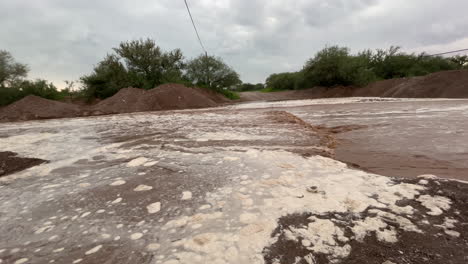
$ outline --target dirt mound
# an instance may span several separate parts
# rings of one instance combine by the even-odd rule
[[[19,121],[37,119],[47,119],[54,118],[73,117],[79,115],[82,109],[79,106],[46,99],[37,96],[29,95],[20,100],[13,103],[1,109],[0,110],[0,121]]]
[[[320,97],[323,98],[327,98],[346,97],[352,97],[355,90],[355,88],[350,86],[337,86],[323,91]]]
[[[160,110],[159,105],[153,106],[144,103],[147,91],[141,89],[133,88],[125,88],[120,90],[113,96],[106,99],[91,107],[90,108],[90,112],[85,113],[85,115],[95,115],[104,114],[123,113],[136,112],[156,110]]]
[[[420,77],[411,78],[393,87],[381,95],[384,97],[393,97],[426,98],[468,98],[468,70],[457,70],[455,71],[449,71],[439,72]]]
[[[206,93],[202,92],[200,88],[193,88],[178,84],[164,84],[153,89],[149,91],[150,98],[149,96],[150,101],[158,102],[162,109],[166,110],[175,109],[197,108],[212,107],[217,106],[217,103],[211,99],[207,91]]]
[[[198,88],[192,88],[177,84],[165,84],[150,90],[145,90],[134,88],[126,88],[121,90],[115,95],[100,102],[91,108],[90,115],[103,114],[126,113],[133,112],[151,111],[195,108],[213,107],[218,105],[212,98],[216,95],[208,95],[207,91],[205,92]]]
[[[178,84],[165,84],[150,90],[145,90],[134,88],[125,88],[121,90],[113,96],[92,105],[80,105],[49,100],[34,96],[28,96],[14,103],[0,109],[0,122],[17,121],[23,121],[27,120],[72,117],[136,112],[179,109],[198,108],[213,107],[230,101],[222,95],[215,92],[200,88],[193,88]]]
[[[201,88],[196,87],[192,88],[206,96],[216,103],[221,104],[229,103],[232,101],[220,93],[219,93],[212,90],[205,88]]]
[[[395,87],[403,83],[409,81],[407,80],[411,78],[397,78],[393,79],[385,80],[375,82],[370,84],[365,87],[358,89],[353,92],[353,96],[362,97],[377,97],[381,96],[388,91],[394,87]]]

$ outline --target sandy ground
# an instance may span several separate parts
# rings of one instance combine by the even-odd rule
[[[285,263],[467,263],[468,211],[466,207],[468,188],[466,183],[438,178],[428,174],[466,180],[467,124],[464,120],[468,110],[467,101],[459,100],[348,99],[309,100],[265,103],[261,102],[208,109],[159,112],[2,124],[0,131],[0,150],[15,152],[18,157],[42,159],[48,162],[0,178],[0,263]],[[387,176],[408,176],[412,178],[393,178]],[[356,163],[360,170],[346,165]]]

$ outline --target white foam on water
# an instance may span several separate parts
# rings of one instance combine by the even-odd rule
[[[133,233],[130,237],[131,240],[137,240],[141,238],[142,236],[143,238],[143,234],[141,233]]]
[[[139,192],[152,190],[154,188],[151,186],[145,185],[141,184],[143,185],[138,185],[135,189],[134,187],[134,191]]]
[[[229,187],[224,187],[207,195],[207,201],[224,209],[220,212],[179,217],[168,222],[160,229],[165,232],[180,228],[200,225],[196,234],[181,239],[163,252],[168,253],[171,248],[183,248],[175,253],[168,254],[165,260],[177,263],[263,263],[262,251],[277,240],[270,236],[277,226],[277,220],[282,216],[297,213],[311,213],[317,215],[324,215],[332,213],[349,213],[357,216],[371,206],[373,216],[354,219],[352,231],[357,240],[362,240],[367,236],[375,234],[379,240],[390,243],[397,242],[398,232],[422,232],[409,216],[415,210],[409,206],[402,207],[395,204],[402,199],[413,199],[427,187],[417,184],[398,183],[389,178],[350,169],[343,163],[330,159],[318,156],[305,159],[295,154],[283,151],[266,151],[250,150],[236,155],[230,153],[222,156],[238,156],[251,166],[263,172],[259,177],[248,177],[250,182],[243,187],[245,192],[255,193],[262,189],[260,197],[242,194]],[[307,258],[312,259],[314,253],[327,254],[330,261],[336,261],[347,256],[352,249],[342,228],[330,219],[321,219],[312,217],[307,227],[287,229],[290,239],[301,240],[313,254]],[[204,227],[216,226],[218,222],[230,223],[226,230],[213,229],[211,232]],[[399,223],[399,228],[387,225],[386,218]],[[310,186],[314,186],[314,192],[309,192]],[[268,178],[260,177],[267,174]],[[247,178],[240,175],[239,179]]]
[[[156,202],[151,204],[150,204],[146,207],[149,214],[153,214],[159,212],[161,208],[161,204],[160,202]]]
[[[184,191],[182,194],[182,196],[181,200],[188,200],[192,199],[192,192],[188,191]]]
[[[417,200],[418,201],[425,207],[430,210],[429,215],[440,215],[444,212],[442,211],[446,211],[450,208],[451,202],[450,198],[439,196],[421,195]]]
[[[122,180],[117,180],[113,182],[109,185],[112,186],[118,186],[122,185],[126,183],[126,181]]]
[[[141,157],[134,159],[129,162],[128,162],[126,166],[129,167],[136,167],[140,166],[144,164],[148,161],[148,159],[144,157]]]
[[[92,248],[84,253],[86,254],[84,255],[90,255],[95,253],[99,251],[102,247],[102,245],[99,245],[97,246],[93,248]]]
[[[274,138],[273,136],[261,135],[250,134],[233,131],[233,132],[224,132],[219,131],[221,132],[206,132],[202,133],[198,132],[190,133],[187,138],[190,138],[200,142],[213,141],[224,141],[233,140],[237,141],[258,140],[270,140]],[[226,160],[230,160],[229,158]]]

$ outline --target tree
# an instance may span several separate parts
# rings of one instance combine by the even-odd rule
[[[164,52],[156,45],[155,40],[147,39],[145,40],[137,40],[120,43],[119,47],[113,49],[117,54],[125,63],[125,65],[131,75],[134,75],[141,83],[142,88],[150,89],[165,82],[170,82],[179,81],[182,75],[183,61],[183,56],[181,50],[177,49],[169,52]]]
[[[453,57],[449,59],[458,65],[462,68],[468,68],[468,56],[466,55],[458,55]]]
[[[27,76],[28,69],[27,65],[16,62],[12,55],[8,52],[0,49],[0,87],[6,87],[11,86],[13,82],[17,81]]]
[[[307,61],[303,69],[304,78],[306,83],[311,86],[327,86],[327,87],[335,85],[350,85],[349,76],[346,76],[349,70],[347,68],[347,64],[350,63],[349,57],[350,57],[348,48],[336,46],[330,46],[332,47],[327,47],[318,52],[315,56]]]
[[[224,62],[221,58],[212,56],[201,55],[191,60],[187,64],[186,69],[185,78],[191,82],[196,85],[209,87],[213,89],[229,88],[235,85],[241,84],[241,81],[237,72],[236,72]]]
[[[265,83],[267,88],[274,91],[275,90],[291,90],[295,89],[295,84],[298,76],[298,72],[286,72],[284,73],[272,74],[266,79]]]
[[[120,62],[119,57],[115,55],[107,55],[105,59],[98,64],[90,75],[83,76],[81,80],[84,84],[84,94],[89,98],[106,98],[111,96],[118,92],[120,89],[131,86],[138,86],[137,83],[136,77],[132,78],[131,79],[129,71],[125,68],[124,64]]]
[[[81,80],[84,85],[84,93],[89,97],[105,98],[111,96],[123,88],[131,86],[136,88],[151,89],[161,84],[169,82],[178,82],[182,80],[182,71],[184,67],[182,52],[178,49],[168,52],[164,52],[156,44],[154,40],[148,39],[144,40],[140,39],[120,43],[119,47],[112,49],[116,54],[109,54],[100,62],[95,66],[92,73],[81,77]]]

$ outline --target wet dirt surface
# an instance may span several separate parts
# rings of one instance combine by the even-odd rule
[[[6,175],[19,171],[38,165],[43,163],[47,161],[39,159],[31,158],[26,158],[18,157],[16,153],[10,152],[0,152],[0,177]]]
[[[356,241],[352,230],[356,227],[354,223],[355,215],[346,213],[342,214],[315,215],[310,213],[304,214],[293,214],[280,218],[278,227],[274,231],[273,236],[277,236],[278,240],[269,247],[264,249],[266,263],[296,263],[305,264],[309,263],[324,264],[331,262],[328,254],[310,254],[309,242],[305,236],[294,238],[289,235],[291,230],[307,227],[308,224],[333,218],[334,223],[343,230],[343,240],[341,246],[346,245],[347,241],[352,240],[349,244],[352,250],[344,263],[350,264],[383,263],[389,261],[393,263],[432,264],[439,264],[466,263],[468,259],[466,252],[466,234],[468,234],[468,225],[453,226],[448,229],[446,223],[451,221],[465,223],[468,219],[468,213],[465,207],[468,201],[468,185],[457,182],[429,179],[427,184],[428,188],[423,194],[428,195],[435,195],[446,194],[454,202],[445,217],[435,216],[426,216],[427,209],[418,204],[402,200],[399,205],[410,205],[420,212],[413,214],[412,220],[416,221],[421,232],[410,232],[401,234],[396,243],[381,242],[376,236],[367,236],[361,241]],[[359,217],[375,217],[380,212],[375,208],[369,208]],[[385,224],[399,228],[401,224],[391,218],[384,219]],[[408,183],[418,184],[419,179],[402,181]],[[452,236],[450,232],[454,232],[460,236]],[[305,256],[302,260],[298,256]]]
[[[397,132],[387,126],[393,122],[395,127],[403,126],[402,119],[416,126],[433,127],[431,146],[410,146],[412,131],[401,132],[409,137],[375,145],[378,152],[396,152],[396,144],[403,143],[402,156],[424,150],[427,158],[441,158],[464,170],[462,158],[468,147],[460,143],[466,136],[463,126],[450,123],[465,111],[463,101],[426,101],[391,102],[389,106],[379,106],[382,102],[362,102],[357,99],[340,100],[239,105],[211,109],[159,112],[3,124],[0,128],[0,145],[2,150],[18,153],[20,157],[44,159],[48,162],[0,178],[0,258],[3,263],[286,263],[380,263],[387,261],[406,263],[422,256],[438,262],[440,255],[454,263],[465,263],[467,245],[466,183],[437,180],[429,175],[411,181],[395,179],[350,168],[345,164],[332,159],[340,155],[340,148],[347,139],[362,144],[366,134],[375,137],[385,129],[387,137]],[[444,126],[455,134],[439,139],[443,120],[448,121]],[[404,248],[413,250],[405,261],[396,254]],[[279,230],[291,230],[289,240],[283,240],[277,236]],[[298,248],[293,240],[301,241],[309,235],[309,246]],[[421,174],[438,174],[429,167],[421,167]],[[323,220],[318,227],[311,223],[310,216]],[[288,261],[277,262],[278,256],[284,256]],[[433,243],[415,244],[424,239]],[[365,141],[370,144],[382,138]],[[450,167],[447,175],[454,178]],[[289,250],[292,246],[300,251]]]

